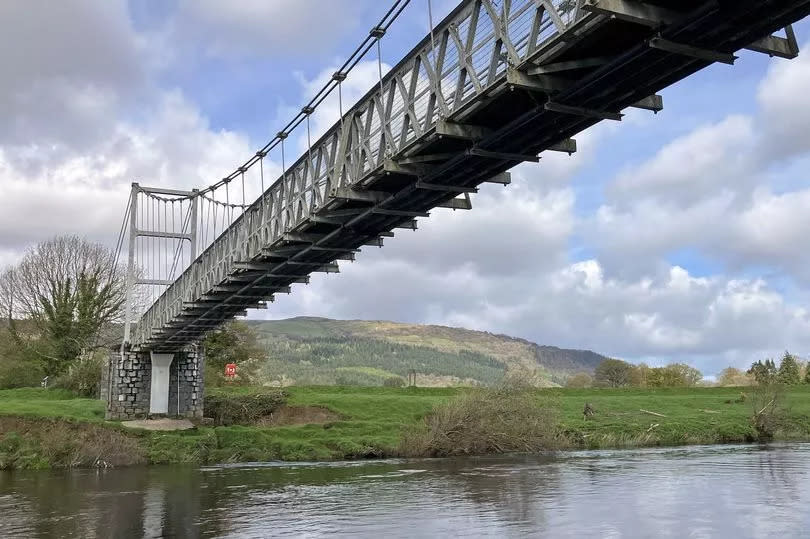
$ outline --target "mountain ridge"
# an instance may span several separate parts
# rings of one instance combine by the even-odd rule
[[[426,325],[377,320],[339,320],[320,317],[302,316],[279,320],[246,320],[268,351],[267,375],[280,383],[352,383],[378,385],[388,376],[406,377],[409,372],[417,371],[420,385],[477,385],[494,383],[510,370],[532,374],[536,385],[549,386],[560,385],[574,372],[592,372],[598,363],[607,357],[590,350],[569,349],[535,343],[526,339],[483,331],[437,325]]]

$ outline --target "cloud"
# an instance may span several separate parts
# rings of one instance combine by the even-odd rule
[[[138,61],[137,41],[123,1],[95,2],[81,0],[55,3],[36,0],[27,3],[3,2],[0,6],[0,101],[0,110],[4,111],[0,129],[0,145],[30,145],[32,140],[45,147],[55,145],[77,149],[83,149],[105,138],[107,128],[122,104],[133,102],[146,83],[145,76]]]
[[[347,35],[353,35],[362,17],[373,3],[354,0],[302,1],[288,0],[243,0],[239,2],[224,2],[216,0],[180,0],[173,22],[179,39],[195,41],[211,56],[226,57],[234,55],[253,56],[283,55],[298,57],[314,53],[326,53],[340,39]]]
[[[803,98],[810,90],[810,62],[804,57],[798,62],[774,62],[759,86],[758,109],[750,116],[732,115],[716,123],[704,125],[664,146],[648,161],[623,170],[609,185],[606,198],[594,217],[586,219],[583,225],[584,234],[593,244],[609,271],[625,275],[641,275],[679,250],[695,249],[728,271],[758,271],[769,268],[806,284],[810,281],[810,255],[799,248],[801,231],[807,226],[810,199],[806,167],[790,167],[791,155],[801,157],[801,152],[810,149],[810,138],[800,130],[808,109]]]
[[[291,296],[279,297],[272,307],[272,317],[312,314],[342,318],[391,319],[411,322],[446,324],[515,335],[525,335],[541,343],[592,349],[613,356],[653,362],[689,361],[711,375],[731,363],[743,368],[755,359],[776,355],[786,346],[805,351],[810,344],[810,312],[791,304],[762,280],[693,277],[687,270],[676,266],[655,275],[633,280],[607,278],[597,260],[586,260],[535,274],[494,278],[483,275],[468,261],[439,272],[431,271],[417,260],[384,253],[386,249],[363,254],[355,264],[344,264],[340,275],[314,279],[310,286],[299,286]]]
[[[810,123],[810,108],[806,106],[807,95],[810,90],[810,55],[806,54],[810,42],[801,47],[806,52],[795,59],[789,62],[781,61],[771,63],[767,74],[760,84],[757,96],[766,130],[762,142],[762,151],[771,155],[771,159],[787,157],[810,149],[810,137],[806,128]]]
[[[631,205],[640,197],[662,201],[670,205],[683,207],[702,201],[708,196],[729,189],[738,191],[751,184],[749,172],[754,164],[752,152],[756,139],[752,118],[743,116],[731,116],[716,124],[701,126],[692,132],[668,144],[658,151],[654,158],[636,167],[626,169],[612,183],[609,194],[612,201],[619,205]]]
[[[169,92],[161,96],[151,117],[143,124],[116,123],[104,141],[82,152],[65,152],[50,156],[44,148],[34,145],[24,148],[0,149],[0,180],[3,186],[3,195],[0,199],[0,247],[19,249],[28,244],[40,241],[57,233],[78,233],[111,244],[118,232],[131,182],[136,180],[145,185],[179,188],[190,188],[211,183],[233,168],[233,163],[251,153],[251,148],[245,136],[225,131],[213,132],[195,107],[184,100],[178,92]],[[35,174],[17,164],[24,159],[21,154],[43,155]]]

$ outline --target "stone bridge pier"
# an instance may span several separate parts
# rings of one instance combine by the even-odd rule
[[[102,382],[102,396],[107,400],[106,419],[125,420],[167,416],[174,417],[201,418],[203,414],[203,372],[204,360],[202,347],[195,344],[174,353],[157,353],[127,349],[111,351]]]

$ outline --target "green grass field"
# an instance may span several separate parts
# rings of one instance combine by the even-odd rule
[[[208,463],[277,460],[325,460],[390,456],[395,455],[402,429],[417,422],[439,404],[468,389],[434,388],[326,387],[290,387],[287,405],[324,407],[336,414],[336,419],[325,424],[296,425],[275,427],[242,426],[204,427],[178,433],[128,432],[144,449],[147,461],[153,463]],[[757,439],[751,420],[757,398],[753,388],[589,389],[578,390],[555,388],[538,390],[538,397],[552,396],[559,406],[562,439],[561,446],[569,448],[597,448],[744,442]],[[24,418],[32,420],[64,420],[74,425],[93,424],[94,429],[101,423],[120,433],[122,428],[116,423],[103,421],[103,405],[100,401],[74,398],[70,393],[56,390],[21,389],[0,391],[0,418]],[[784,420],[775,438],[810,440],[810,386],[795,386],[784,394]],[[259,392],[262,388],[231,388],[214,390],[235,393]],[[585,420],[582,413],[586,401],[597,411],[592,419]],[[2,462],[3,441],[10,433],[0,431],[0,458]],[[741,392],[746,394],[745,402],[738,402]]]

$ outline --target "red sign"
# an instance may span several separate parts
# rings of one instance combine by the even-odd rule
[[[236,374],[236,364],[232,363],[230,363],[225,365],[225,376],[228,377],[234,377]]]

